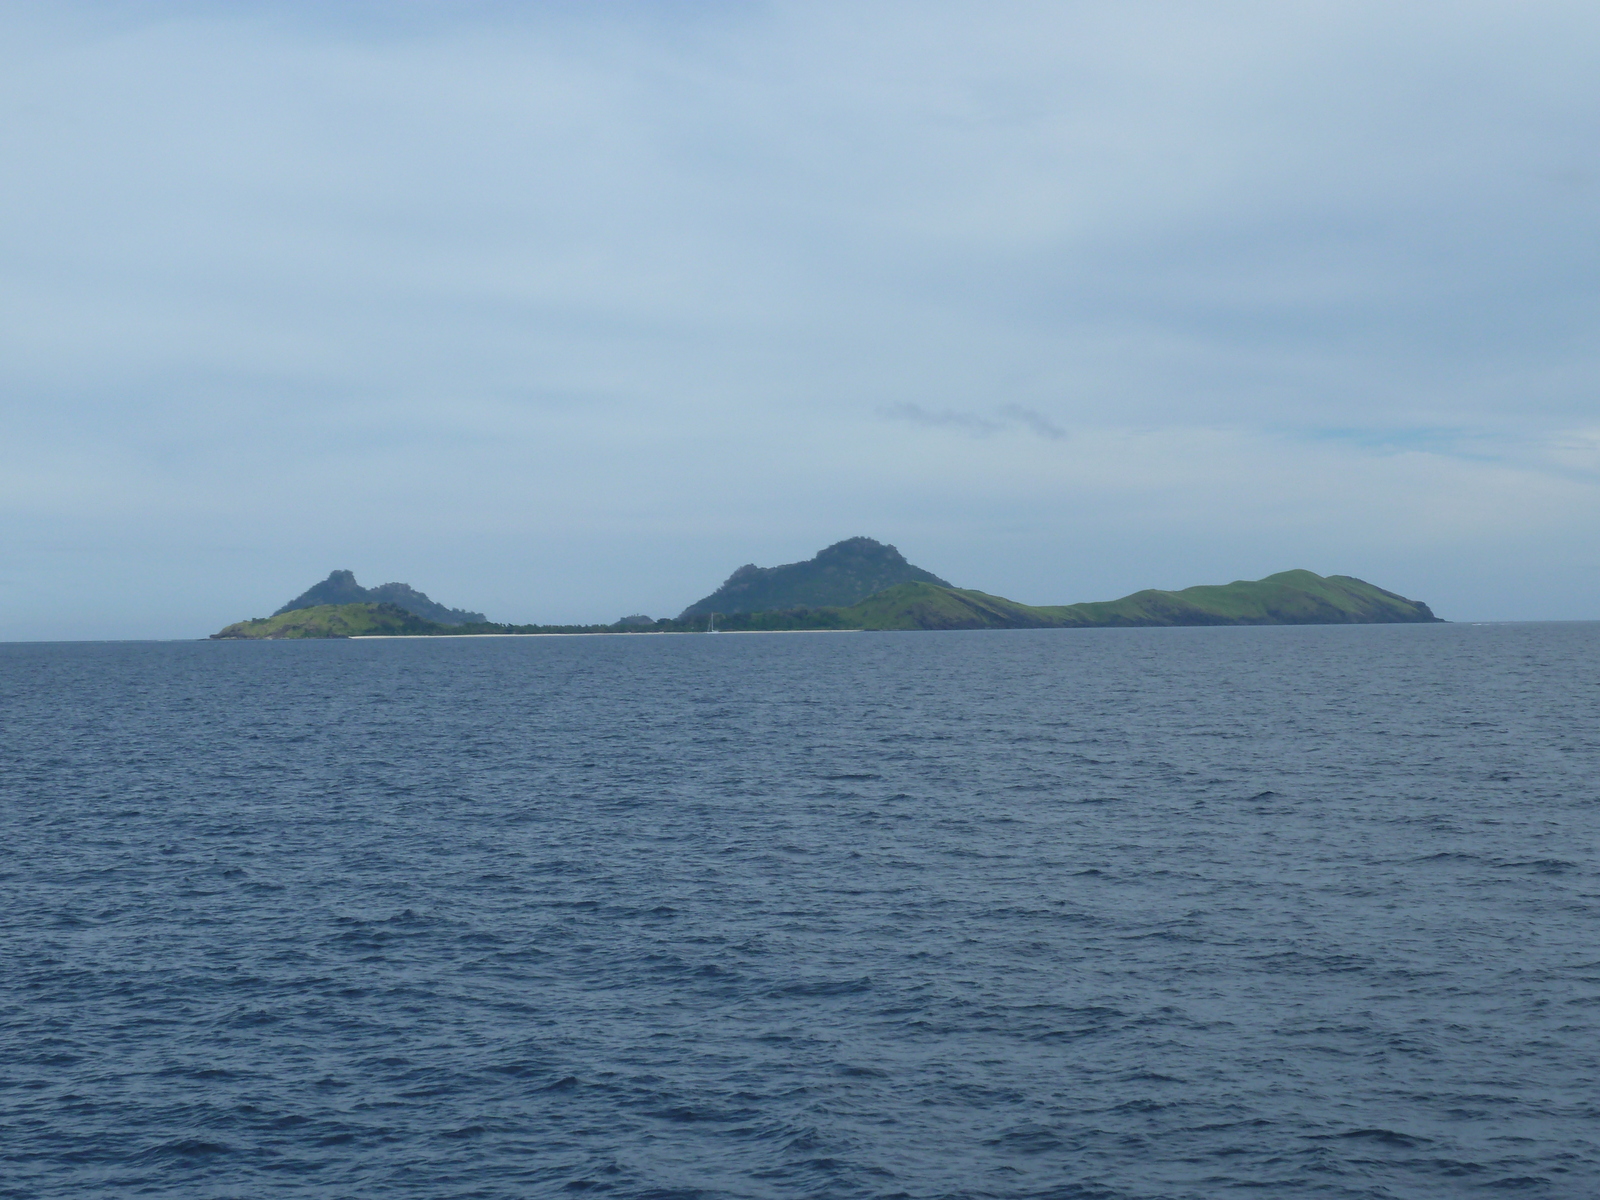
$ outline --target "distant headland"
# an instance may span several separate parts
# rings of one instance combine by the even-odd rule
[[[1176,591],[1148,589],[1112,601],[1034,607],[976,590],[959,588],[907,561],[894,546],[857,536],[829,546],[807,561],[766,568],[749,564],[734,571],[722,586],[672,619],[633,615],[608,625],[521,625],[490,622],[480,613],[445,607],[404,583],[361,588],[350,571],[336,571],[270,616],[235,623],[210,636],[214,639],[279,639],[405,636],[684,632],[727,631],[884,631],[1316,624],[1424,623],[1440,621],[1427,606],[1348,575],[1321,576],[1307,570],[1288,570],[1258,580],[1195,586]]]
[[[934,574],[910,564],[896,548],[866,537],[855,537],[831,545],[805,561],[767,568],[748,564],[737,569],[716,591],[686,608],[679,616],[680,620],[713,614],[735,614],[853,606],[888,588],[905,583],[924,583],[947,589],[954,586]]]
[[[403,583],[385,583],[373,588],[364,588],[356,582],[353,572],[346,570],[335,570],[324,580],[276,610],[273,616],[325,606],[344,606],[360,604],[390,604],[426,621],[447,625],[461,625],[487,622],[487,618],[481,613],[449,608],[432,600],[425,594]]]

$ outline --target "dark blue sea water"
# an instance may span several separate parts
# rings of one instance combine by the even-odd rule
[[[675,636],[0,646],[0,1196],[11,1197],[841,1197],[1596,1197],[1600,1188],[1600,623],[908,634]]]

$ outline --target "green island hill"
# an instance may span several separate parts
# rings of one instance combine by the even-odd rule
[[[1314,624],[1424,623],[1440,621],[1427,606],[1349,576],[1320,576],[1306,570],[1289,570],[1258,580],[1192,587],[1176,591],[1149,589],[1116,600],[1055,606],[1032,606],[982,592],[921,581],[895,583],[853,604],[750,611],[687,613],[675,619],[630,616],[610,625],[521,625],[480,622],[452,624],[428,621],[393,604],[368,602],[305,608],[231,625],[211,637],[215,639],[267,639],[387,636],[704,632],[712,625],[724,632],[791,631],[883,631]]]
[[[325,604],[282,612],[269,617],[237,622],[212,635],[212,639],[272,639],[339,638],[380,635],[389,636],[418,636],[454,631],[457,627],[423,619],[392,603],[358,602],[343,604]]]
[[[353,573],[348,570],[334,570],[327,578],[276,610],[273,617],[293,611],[326,606],[341,606],[362,603],[391,604],[427,621],[449,625],[459,625],[486,622],[485,614],[446,607],[405,583],[390,582],[369,589],[358,584]]]
[[[1290,570],[1260,580],[1196,586],[1176,591],[1147,589],[1116,600],[1056,606],[1031,606],[969,589],[935,588],[922,584],[902,584],[879,593],[845,611],[859,618],[863,629],[959,629],[1128,627],[1296,624],[1417,623],[1440,621],[1427,606],[1350,576],[1320,576],[1308,570]]]
[[[737,569],[716,591],[684,609],[678,620],[710,616],[852,606],[899,583],[924,583],[946,588],[953,586],[932,573],[910,564],[896,548],[867,537],[853,537],[826,547],[809,560],[767,568],[748,564]]]

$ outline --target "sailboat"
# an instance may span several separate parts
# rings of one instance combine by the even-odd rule
[[[711,613],[709,617],[707,633],[715,633],[722,632],[715,628],[715,613]]]

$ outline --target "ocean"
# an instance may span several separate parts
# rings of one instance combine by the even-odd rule
[[[869,1198],[1596,1197],[1600,1182],[1600,623],[0,645],[0,1198],[48,1198]]]

